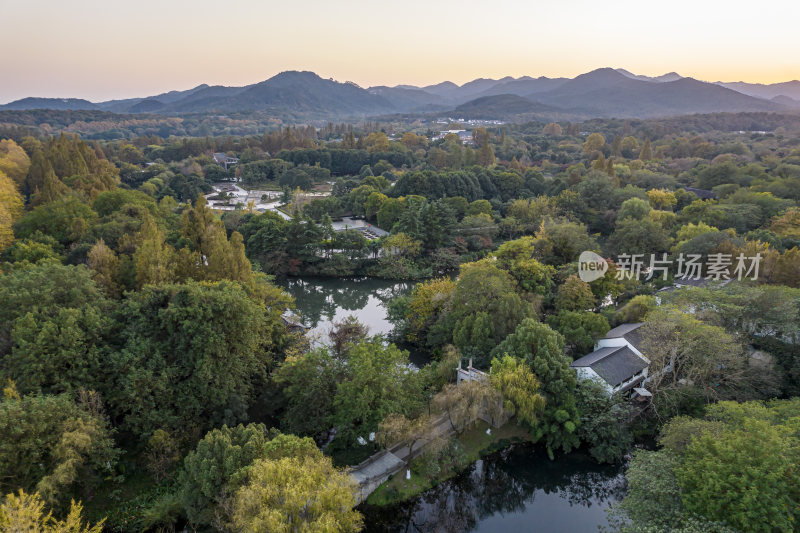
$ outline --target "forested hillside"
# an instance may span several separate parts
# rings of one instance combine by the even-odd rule
[[[24,515],[49,532],[61,522],[101,524],[105,531],[289,531],[358,531],[363,523],[354,480],[343,469],[396,442],[420,440],[434,415],[451,417],[454,433],[408,459],[413,475],[436,483],[466,466],[464,435],[474,419],[462,408],[502,400],[527,438],[553,458],[580,449],[599,462],[617,462],[654,436],[658,447],[635,452],[628,474],[629,494],[613,510],[618,531],[794,531],[799,521],[797,407],[800,379],[800,126],[796,116],[762,113],[702,115],[650,120],[611,119],[473,127],[466,137],[399,123],[334,124],[275,128],[251,134],[207,136],[177,119],[154,118],[146,124],[95,111],[4,113],[0,152],[0,370],[4,391],[0,406],[1,521]],[[287,319],[295,304],[277,282],[291,276],[369,276],[418,282],[389,305],[395,333],[376,337],[354,320],[341,320],[323,339],[313,339]],[[571,365],[613,327],[638,322],[653,378],[647,385],[652,395],[637,404],[578,378]],[[703,284],[676,289],[682,258],[692,255],[705,265],[725,255],[723,269],[702,269]],[[592,250],[608,263],[608,271],[589,283],[579,277],[578,256]],[[453,370],[462,358],[491,373],[487,381],[457,388]],[[229,199],[234,186],[280,197],[269,208]],[[91,123],[107,120],[125,133],[117,139],[91,138]],[[758,272],[737,273],[737,258],[758,259]],[[643,256],[641,276],[626,275],[632,253]],[[386,233],[340,228],[346,219]],[[409,348],[426,355],[425,363],[410,365]],[[670,263],[662,271],[649,270],[656,258]]]

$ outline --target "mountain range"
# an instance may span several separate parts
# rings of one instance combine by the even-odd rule
[[[448,81],[423,87],[404,85],[363,88],[353,83],[324,79],[311,72],[287,71],[259,83],[238,87],[201,85],[185,91],[173,91],[149,97],[93,102],[75,98],[25,98],[0,106],[0,110],[52,109],[57,110],[96,110],[124,113],[166,114],[263,112],[286,118],[311,120],[357,118],[404,113],[436,113],[451,112],[460,118],[515,120],[608,117],[656,117],[697,113],[758,111],[788,112],[800,109],[800,80],[768,85],[739,82],[705,82],[671,72],[657,77],[637,75],[624,69],[601,68],[572,78],[529,77],[492,79],[481,78],[459,85]]]

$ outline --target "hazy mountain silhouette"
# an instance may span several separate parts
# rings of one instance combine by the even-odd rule
[[[778,96],[786,96],[796,100],[800,100],[800,80],[791,81],[772,84],[758,84],[742,82],[716,82],[716,84],[744,94],[766,99],[772,99]]]
[[[460,105],[453,110],[457,115],[477,119],[504,119],[520,115],[528,115],[533,114],[546,115],[550,113],[560,111],[554,107],[535,102],[520,96],[512,94],[495,95],[483,96]]]
[[[731,111],[773,111],[786,110],[781,104],[748,96],[723,87],[689,78],[681,78],[674,81],[660,82],[644,81],[630,78],[610,68],[602,68],[576,77],[553,90],[529,95],[530,99],[564,109],[568,109],[599,117],[649,117],[698,113],[706,113]]]
[[[353,83],[324,79],[312,72],[286,71],[262,82],[241,87],[211,86],[204,84],[185,91],[172,91],[149,97],[115,100],[96,103],[74,98],[24,98],[0,107],[12,110],[41,109],[74,110],[97,109],[123,113],[149,113],[170,114],[219,112],[224,113],[265,112],[293,119],[319,119],[350,118],[411,112],[430,113],[453,111],[466,118],[528,119],[532,116],[609,117],[650,117],[696,113],[754,111],[786,111],[796,108],[794,101],[800,100],[800,82],[795,81],[772,85],[708,83],[681,76],[673,72],[657,77],[640,76],[623,69],[602,68],[571,78],[528,77],[492,79],[481,78],[459,85],[448,81],[424,87],[400,85],[394,87],[378,86],[365,89]]]
[[[84,99],[72,98],[51,98],[27,97],[9,103],[0,107],[0,109],[15,110],[43,109],[64,110],[96,110],[101,108],[98,105]]]
[[[641,75],[637,75],[625,69],[619,68],[615,71],[625,76],[642,81],[659,82],[666,82],[675,81],[682,78],[678,73],[674,72],[667,73],[660,76],[652,77]]]

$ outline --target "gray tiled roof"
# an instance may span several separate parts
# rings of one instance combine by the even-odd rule
[[[624,324],[612,329],[606,334],[605,338],[609,339],[614,338],[623,338],[631,345],[638,350],[641,351],[640,347],[641,339],[642,341],[640,328],[645,323],[632,323],[630,324]]]
[[[625,337],[626,335],[642,326],[645,323],[641,322],[639,323],[633,323],[623,324],[612,329],[605,335],[605,338],[614,338]]]
[[[609,384],[613,386],[617,386],[648,367],[648,362],[635,353],[627,346],[620,347],[609,347],[601,348],[573,362],[570,367],[589,367]]]

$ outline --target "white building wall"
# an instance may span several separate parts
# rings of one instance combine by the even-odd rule
[[[582,380],[591,379],[596,381],[602,385],[610,396],[615,390],[601,377],[592,369],[588,367],[576,367],[577,379]]]

